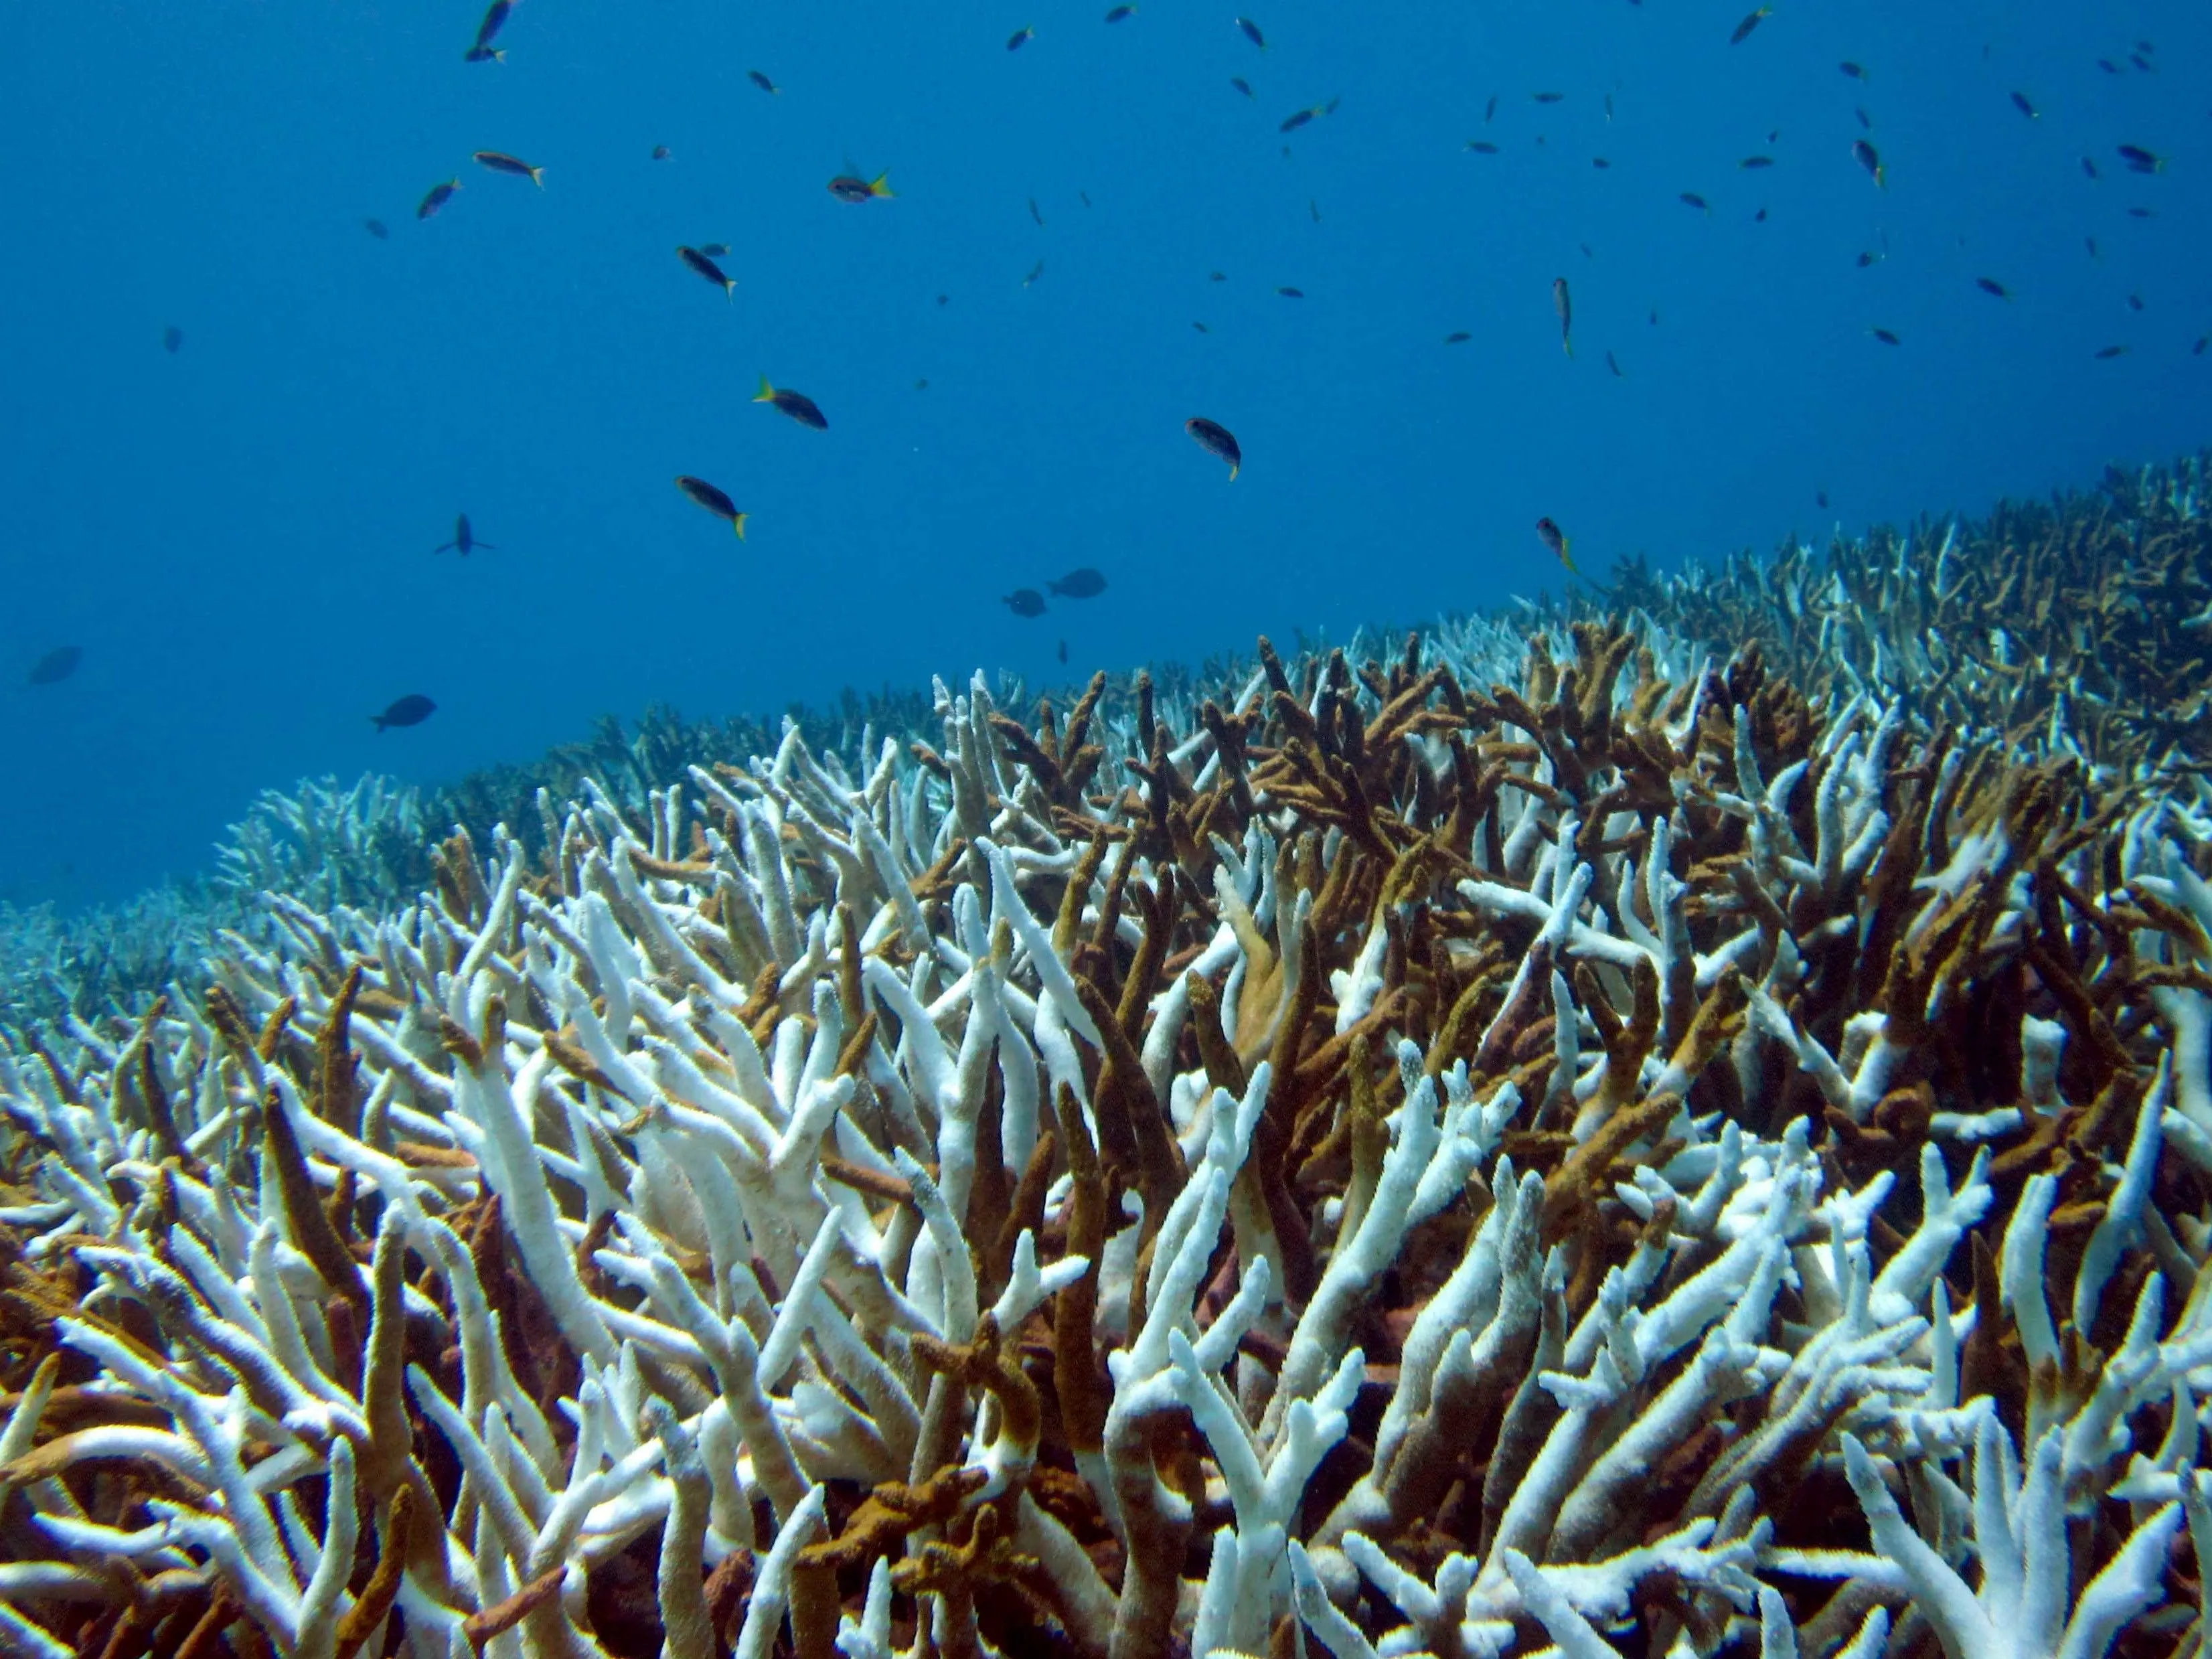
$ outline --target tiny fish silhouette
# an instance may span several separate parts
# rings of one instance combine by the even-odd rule
[[[1486,155],[1496,155],[1499,153],[1499,148],[1496,143],[1485,140],[1469,140],[1465,146],[1466,150]]]
[[[654,145],[649,159],[657,161],[671,159],[672,153],[669,146],[663,144]]]
[[[1035,36],[1034,26],[1026,26],[1011,35],[1006,44],[1006,50],[1010,52],[1017,51]]]
[[[698,245],[698,251],[714,258],[720,258],[727,256],[730,251],[728,245],[719,242],[709,242]]]
[[[1205,334],[1210,334],[1211,331],[1207,325],[1201,321],[1193,320],[1192,326],[1194,331]]]
[[[1753,155],[1743,158],[1739,164],[1740,168],[1745,170],[1759,170],[1771,167],[1774,165],[1773,157],[1764,155]]]
[[[2109,360],[2117,358],[2128,353],[2130,347],[2124,344],[2115,344],[2101,349],[2094,354],[2097,360]]]
[[[1685,191],[1680,193],[1680,199],[1685,204],[1702,212],[1710,213],[1710,207],[1705,198],[1695,192]]]
[[[175,355],[179,351],[184,337],[182,331],[174,325],[164,328],[162,341],[165,350],[171,355]]]
[[[1571,358],[1573,355],[1571,342],[1571,301],[1569,284],[1566,277],[1556,277],[1552,288],[1555,310],[1559,319],[1563,348],[1565,355]]]
[[[1449,345],[1467,343],[1473,337],[1470,332],[1464,331],[1455,331],[1444,337],[1443,343]]]
[[[1261,30],[1255,21],[1247,17],[1239,16],[1233,20],[1237,27],[1255,46],[1263,50],[1267,49],[1267,43]]]
[[[1021,285],[1025,289],[1033,285],[1041,276],[1045,267],[1045,263],[1041,258],[1024,279]]]
[[[380,220],[372,217],[362,220],[363,228],[374,238],[380,240],[388,240],[390,233],[387,228]]]
[[[1486,106],[1485,121],[1486,125],[1489,125],[1494,118],[1499,100],[1498,95],[1493,94],[1489,99]]]
[[[894,193],[887,186],[888,173],[878,175],[873,180],[866,180],[852,174],[841,174],[832,179],[826,188],[840,201],[858,204],[878,198],[891,198]]]
[[[1625,378],[1613,352],[1609,349],[1606,354],[1606,359],[1608,368],[1616,378]]]
[[[1255,96],[1249,83],[1240,76],[1231,76],[1230,84],[1249,99]]]
[[[760,90],[771,94],[778,94],[781,89],[764,73],[756,69],[748,70],[748,77]]]
[[[1879,262],[1886,257],[1883,253],[1874,251],[1863,251],[1857,257],[1856,263],[1859,269],[1868,268]]]
[[[691,475],[678,475],[675,480],[677,487],[694,502],[731,524],[738,538],[744,539],[745,522],[749,515],[737,508],[731,497],[715,485]]]
[[[1544,545],[1571,574],[1580,574],[1571,557],[1571,543],[1558,524],[1548,515],[1537,520],[1536,531]]]
[[[2011,100],[2018,110],[2029,119],[2039,118],[2038,111],[2024,93],[2014,89],[2010,94]]]
[[[2140,313],[2145,308],[2143,301],[2140,295],[2131,293],[2128,297],[2127,302],[2130,310]]]
[[[1218,270],[1209,271],[1208,281],[1215,283],[1222,283],[1227,280],[1225,273]]]
[[[453,538],[433,550],[435,555],[450,550],[456,550],[459,556],[465,557],[477,548],[496,550],[496,545],[478,539],[474,536],[470,520],[466,514],[458,514]]]
[[[1863,129],[1870,131],[1873,125],[1871,118],[1863,107],[1855,106],[1854,114]]]
[[[1241,449],[1235,437],[1222,425],[1206,417],[1193,416],[1185,422],[1187,433],[1206,451],[1229,464],[1231,481],[1234,481],[1241,467]]]
[[[1028,198],[1029,210],[1034,222],[1041,228],[1045,224],[1035,198]]]
[[[685,265],[708,281],[723,289],[726,299],[733,295],[736,284],[704,251],[687,246],[679,246],[675,252]]]
[[[1830,505],[1829,498],[1825,489],[1816,490],[1816,504],[1820,509],[1825,510],[1828,509]]]
[[[1018,617],[1032,618],[1046,614],[1047,607],[1044,597],[1035,589],[1018,588],[1012,593],[1002,597],[1001,600]]]
[[[1059,641],[1057,653],[1059,662],[1065,666],[1068,660],[1068,651],[1066,641],[1063,638]]]
[[[434,216],[461,186],[458,178],[433,185],[418,204],[416,213],[417,220],[426,220]]]
[[[1607,158],[1601,156],[1593,156],[1592,161],[1593,167],[1601,170],[1608,170],[1611,163]]]
[[[83,653],[81,647],[66,645],[49,650],[33,664],[27,678],[27,684],[33,685],[47,685],[58,684],[70,678],[81,665]]]
[[[427,696],[418,693],[404,696],[392,702],[382,714],[368,716],[379,734],[391,727],[405,727],[418,725],[428,718],[435,710],[436,705]]]
[[[751,401],[770,404],[780,411],[800,423],[817,429],[826,429],[828,423],[821,410],[810,398],[796,391],[774,388],[766,376],[762,375],[760,390]]]
[[[2081,158],[2081,166],[2086,176],[2094,180],[2099,178],[2099,173],[2092,158],[2085,155]]]
[[[1986,276],[1979,276],[1975,279],[1977,288],[1984,293],[2000,299],[2010,299],[2010,295],[2004,285],[1995,279]]]
[[[2117,147],[2117,152],[2130,170],[2145,174],[2155,173],[2162,170],[2165,164],[2164,159],[2151,151],[2132,144],[2121,144]]]
[[[1863,66],[1854,61],[1845,60],[1840,63],[1838,66],[1841,72],[1850,78],[1863,81],[1867,78],[1866,72]]]
[[[489,170],[514,176],[528,178],[542,190],[544,167],[532,165],[514,155],[503,152],[483,150],[473,153],[472,159]]]
[[[1559,103],[1563,100],[1565,94],[1558,91],[1537,92],[1532,95],[1534,102],[1548,105]]]
[[[1744,17],[1736,26],[1730,37],[1730,45],[1740,44],[1752,34],[1762,21],[1771,14],[1771,7],[1762,6]]]
[[[1302,299],[1305,296],[1302,289],[1291,286],[1279,286],[1275,291],[1279,296],[1295,299]]]
[[[1853,158],[1880,187],[1886,187],[1886,172],[1875,148],[1864,139],[1854,141],[1851,149]]]
[[[1135,14],[1137,8],[1134,4],[1123,3],[1113,6],[1105,13],[1103,21],[1109,24],[1117,23]],[[1064,645],[1062,660],[1065,661]]]
[[[1316,223],[1320,222],[1322,216],[1319,213],[1316,199],[1310,198],[1310,216],[1313,222]]]
[[[1057,596],[1078,599],[1095,598],[1105,591],[1109,582],[1103,573],[1093,568],[1082,566],[1048,583],[1048,592]]]
[[[491,0],[480,21],[474,40],[474,48],[487,48],[506,23],[512,9],[512,0]]]
[[[1891,331],[1881,327],[1873,327],[1869,330],[1869,334],[1880,342],[1891,346],[1896,346],[1901,343],[1899,337]]]
[[[1279,124],[1279,131],[1286,134],[1309,123],[1322,112],[1322,106],[1314,106],[1296,111]]]

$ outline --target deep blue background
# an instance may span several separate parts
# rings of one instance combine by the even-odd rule
[[[1640,550],[1661,562],[2091,481],[2106,460],[2160,459],[2206,441],[2212,308],[2210,9],[2198,3],[1782,6],[1740,46],[1728,41],[1746,0],[1358,6],[1252,0],[1272,44],[1255,51],[1221,4],[1155,0],[1111,27],[1098,0],[912,6],[789,0],[524,0],[505,30],[506,64],[465,64],[477,3],[75,4],[8,7],[0,42],[0,898],[82,902],[191,869],[259,787],[376,767],[427,782],[580,736],[592,716],[665,699],[703,715],[991,667],[1054,678],[1062,637],[1078,671],[1248,645],[1253,635],[1482,607],[1559,580],[1531,526],[1556,516],[1587,569]],[[1085,562],[1113,578],[1106,597],[1022,623],[997,598]],[[679,471],[714,479],[754,515],[744,545],[671,487]],[[763,372],[818,399],[831,425],[817,434],[748,401]],[[1232,428],[1248,459],[1236,483],[1180,429],[1197,412]],[[734,304],[678,264],[678,242],[727,241]],[[418,690],[441,705],[425,726],[376,736],[365,716]],[[847,206],[823,188],[843,170],[889,171],[896,200]],[[24,688],[28,664],[58,642],[86,649],[73,681]],[[1849,155],[1865,108],[1890,176],[1879,191]],[[472,165],[482,147],[542,163],[544,189]],[[464,507],[497,551],[432,556]],[[1572,282],[1577,356],[1561,353],[1550,286]],[[465,187],[438,218],[413,217],[424,189],[457,173]],[[2172,157],[2155,178],[2124,170],[2118,142]],[[1334,96],[1341,108],[1284,139],[1283,117]]]

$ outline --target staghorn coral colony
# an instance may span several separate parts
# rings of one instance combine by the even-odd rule
[[[2060,507],[1997,550],[1940,529],[1877,548],[1654,583],[1619,615],[1445,625],[1390,650],[1275,654],[1236,673],[1011,714],[981,683],[937,691],[933,730],[709,763],[638,793],[541,789],[514,822],[425,849],[434,889],[410,902],[278,890],[159,1000],[21,1030],[1,1049],[0,1653],[30,1655],[1034,1656],[1948,1655],[1959,1659],[2201,1652],[2212,1497],[2199,1446],[2212,1381],[2212,850],[2196,617],[2212,594],[2212,544],[2190,465]]]

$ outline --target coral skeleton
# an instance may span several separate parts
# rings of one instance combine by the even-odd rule
[[[1683,617],[1748,591],[1720,582],[1613,620],[1451,623],[1383,651],[1277,654],[1184,687],[1091,685],[1018,720],[983,679],[937,690],[931,726],[813,746],[795,721],[763,753],[647,782],[590,777],[417,854],[428,887],[403,901],[362,874],[363,802],[333,797],[290,832],[335,874],[276,884],[161,995],[15,1028],[0,1060],[0,1654],[866,1658],[1711,1655],[2089,1658],[2206,1651],[2212,1485],[2200,1453],[2212,1374],[2212,790],[2172,724],[2131,749],[2072,696],[1991,709],[1954,634],[1908,661],[1869,619],[1845,646],[1806,558],[1773,571],[1743,649],[1717,659]],[[2191,483],[2137,489],[2152,563],[2205,555]],[[1881,580],[1958,570],[1944,532]]]

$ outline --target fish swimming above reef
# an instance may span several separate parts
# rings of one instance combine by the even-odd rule
[[[173,324],[165,327],[163,332],[162,342],[165,350],[171,355],[176,355],[180,349],[184,337],[181,329]]]
[[[840,201],[854,204],[864,203],[878,198],[891,198],[894,193],[887,187],[888,173],[878,175],[873,180],[866,180],[852,174],[840,174],[831,179],[827,187],[830,192]]]
[[[1729,45],[1741,44],[1754,32],[1760,22],[1771,15],[1771,7],[1761,6],[1755,10],[1746,15],[1735,27],[1730,36]]]
[[[83,654],[82,647],[75,645],[64,645],[46,652],[33,665],[27,677],[27,684],[33,685],[52,685],[70,678],[80,666]]]
[[[763,374],[759,391],[751,401],[769,404],[793,420],[818,430],[826,429],[828,422],[821,410],[810,398],[796,391],[775,388]]]
[[[380,240],[388,240],[390,233],[387,228],[380,219],[371,217],[362,220],[362,227],[373,237]]]
[[[781,89],[764,72],[756,69],[747,71],[749,80],[761,90],[770,94],[780,94]]]
[[[457,178],[433,185],[418,204],[416,213],[417,220],[427,220],[435,215],[461,186]]]
[[[1235,27],[1256,47],[1265,51],[1267,45],[1260,26],[1249,17],[1238,16],[1234,19]]]
[[[727,298],[732,296],[736,284],[703,250],[688,246],[678,246],[676,251],[678,257],[685,265],[708,281],[722,288]]]
[[[2164,169],[2165,160],[2154,153],[2135,145],[2124,143],[2117,146],[2117,152],[2130,170],[2145,174],[2157,173]]]
[[[404,696],[395,700],[380,714],[368,716],[379,734],[391,727],[406,727],[419,725],[435,712],[436,704],[427,696],[417,693]]]
[[[534,166],[511,154],[490,150],[473,152],[472,159],[489,170],[513,176],[528,178],[542,190],[544,167]]]
[[[1033,618],[1046,614],[1047,605],[1043,596],[1035,589],[1018,588],[1010,594],[1002,597],[1001,601],[1018,617]]]
[[[676,486],[694,502],[731,524],[737,538],[744,539],[744,526],[749,514],[738,509],[730,496],[716,486],[701,478],[690,475],[678,475],[675,479]]]
[[[1011,35],[1006,44],[1006,50],[1010,52],[1018,50],[1035,36],[1034,26],[1026,26]]]
[[[1879,187],[1886,187],[1886,172],[1874,145],[1863,139],[1853,141],[1851,154],[1854,160],[1874,180]]]
[[[1536,530],[1541,542],[1571,574],[1580,574],[1571,557],[1571,542],[1556,522],[1547,515],[1537,520]]]
[[[1573,353],[1571,341],[1571,301],[1568,280],[1563,276],[1555,278],[1552,289],[1555,310],[1560,323],[1562,343],[1565,354],[1571,359]]]
[[[1048,583],[1048,592],[1057,596],[1078,599],[1095,598],[1105,591],[1109,582],[1103,573],[1093,568],[1082,566]]]
[[[477,539],[473,533],[470,520],[465,512],[457,516],[453,538],[434,549],[434,555],[451,550],[456,550],[459,556],[465,557],[477,549],[496,550],[496,544]]]
[[[1186,431],[1206,452],[1229,463],[1231,481],[1234,481],[1241,467],[1241,450],[1236,438],[1222,425],[1205,416],[1193,416],[1185,422]]]

